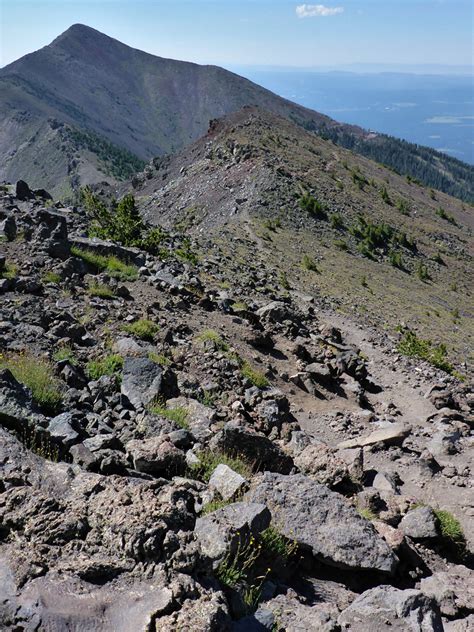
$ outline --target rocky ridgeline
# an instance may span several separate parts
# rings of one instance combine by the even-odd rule
[[[469,389],[426,366],[420,368],[387,350],[384,362],[392,373],[416,376],[430,414],[415,428],[393,404],[380,409],[376,398],[388,388],[372,374],[379,368],[368,361],[307,295],[279,295],[272,287],[271,271],[263,269],[256,280],[244,268],[236,283],[239,293],[221,283],[215,252],[201,253],[196,263],[178,237],[166,237],[161,257],[85,237],[89,221],[82,210],[54,205],[45,191],[31,192],[25,183],[5,187],[1,200],[0,315],[0,626],[1,630],[206,631],[434,631],[467,632],[474,627],[474,576],[469,546],[454,515],[425,501],[427,490],[446,489],[459,518],[473,514],[469,458]],[[334,411],[321,413],[321,426],[300,421],[313,402],[333,403]],[[409,471],[419,494],[407,493],[393,466]]]

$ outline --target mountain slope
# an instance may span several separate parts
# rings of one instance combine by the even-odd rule
[[[290,102],[247,80],[221,68],[159,58],[129,47],[91,28],[81,25],[74,25],[49,45],[24,57],[0,70],[0,179],[13,180],[24,177],[33,186],[49,186],[56,195],[66,195],[80,184],[127,177],[140,165],[135,161],[175,152],[205,133],[210,119],[236,111],[246,105],[255,105],[287,118],[311,131],[329,136],[336,142],[353,148],[393,167],[466,199],[474,199],[474,170],[460,162],[428,150],[421,152],[413,145],[367,132],[357,127],[340,124],[323,115]],[[85,132],[89,135],[89,143],[77,139]],[[110,151],[104,153],[104,143],[111,143]]]
[[[255,108],[247,108],[240,112],[213,123],[207,135],[176,156],[148,166],[146,176],[134,179],[135,193],[147,218],[154,222],[186,230],[200,240],[203,252],[219,252],[226,261],[224,282],[238,283],[243,262],[252,262],[257,285],[259,270],[270,265],[276,294],[287,288],[322,297],[333,309],[357,316],[375,327],[393,332],[403,322],[418,331],[421,336],[447,345],[452,358],[467,360],[472,346],[472,267],[474,218],[470,207],[449,196],[431,191],[379,165],[313,135],[284,119]]]

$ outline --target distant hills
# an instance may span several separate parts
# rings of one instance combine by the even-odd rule
[[[474,169],[463,163],[433,151],[383,136],[369,133],[357,127],[337,123],[328,117],[288,101],[241,77],[216,66],[204,66],[156,57],[129,47],[89,27],[77,24],[72,26],[49,45],[24,57],[0,70],[0,179],[11,180],[24,178],[33,186],[46,186],[57,196],[68,196],[82,184],[105,181],[112,183],[128,178],[151,158],[178,151],[206,132],[210,120],[233,112],[247,105],[257,106],[290,120],[303,127],[383,163],[428,185],[469,200],[474,199]]]

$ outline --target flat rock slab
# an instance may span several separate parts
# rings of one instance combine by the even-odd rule
[[[410,434],[411,428],[404,424],[395,423],[387,427],[376,430],[366,437],[359,437],[341,442],[336,446],[339,448],[348,448],[363,447],[382,442],[388,445],[400,443]]]
[[[356,632],[444,632],[440,614],[435,601],[418,590],[400,590],[391,586],[383,585],[369,590],[363,593],[346,609],[342,612],[338,619],[338,623],[345,629]]]
[[[315,482],[310,478],[300,474],[288,476],[266,472],[256,485],[247,495],[247,499],[255,503],[265,503],[271,511],[273,521],[284,535],[311,549],[315,556],[328,564],[338,567],[350,569],[368,569],[391,573],[395,570],[398,560],[387,544],[377,533],[372,524],[358,514],[354,508],[347,504],[342,496]]]
[[[156,585],[152,582],[126,582],[117,580],[105,586],[96,586],[72,577],[67,578],[54,574],[31,581],[18,600],[19,610],[16,615],[21,621],[22,615],[29,620],[34,613],[34,619],[40,623],[38,628],[50,632],[62,632],[69,630],[84,632],[128,632],[132,630],[140,632],[150,629],[156,617],[171,606],[173,599],[172,591],[168,588]]]

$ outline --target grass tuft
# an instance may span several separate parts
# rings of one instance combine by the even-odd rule
[[[28,353],[22,353],[13,355],[0,355],[0,368],[5,368],[9,369],[17,381],[25,385],[30,389],[33,399],[44,413],[53,415],[57,413],[61,408],[63,397],[63,384],[54,374],[54,368],[48,360],[33,355]]]
[[[145,319],[140,319],[135,322],[131,324],[123,326],[123,330],[129,333],[142,340],[152,342],[156,334],[159,330],[159,326],[152,321]]]
[[[96,380],[105,375],[111,376],[120,374],[122,370],[124,361],[121,355],[111,354],[96,360],[91,360],[87,365],[87,373],[90,379]]]
[[[241,367],[241,373],[243,377],[247,379],[255,386],[262,389],[267,387],[269,384],[269,382],[265,375],[261,372],[252,367],[247,361],[244,361]]]
[[[112,255],[102,255],[91,250],[83,249],[73,246],[71,249],[71,255],[80,258],[86,263],[92,267],[98,272],[106,272],[112,277],[122,281],[132,281],[137,279],[138,275],[138,271],[135,265],[125,263],[117,257]]]

